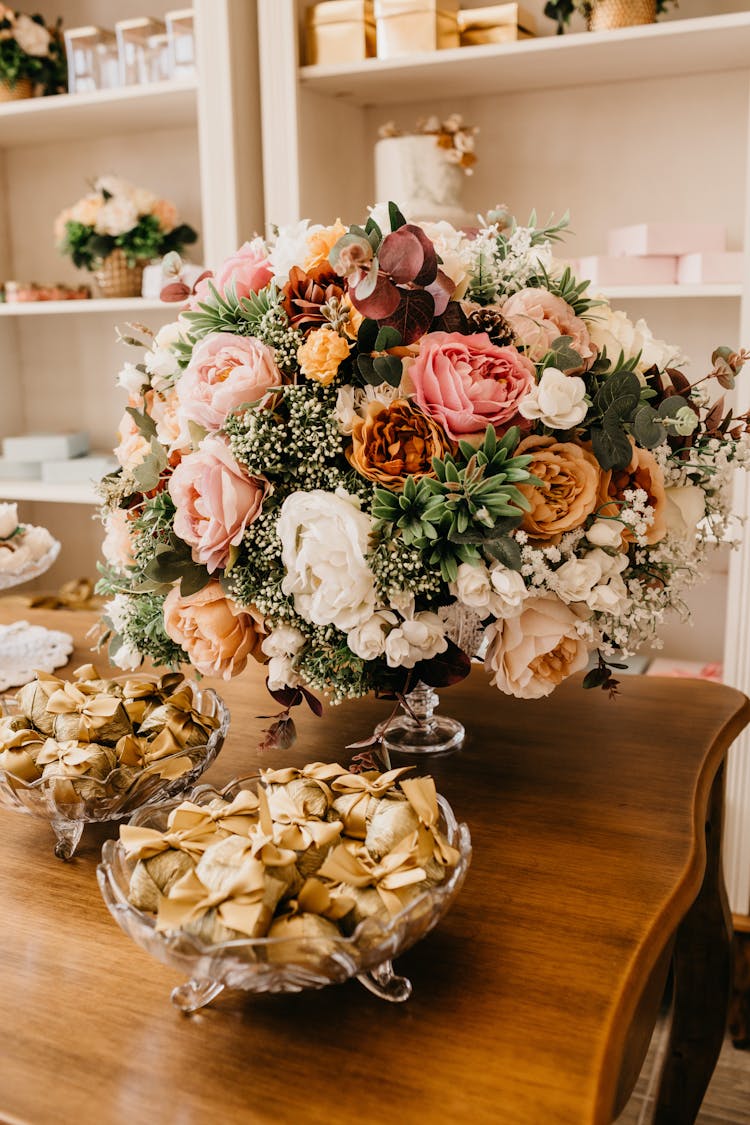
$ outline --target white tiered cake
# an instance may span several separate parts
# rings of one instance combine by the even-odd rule
[[[457,227],[469,225],[474,221],[460,204],[465,174],[461,167],[448,161],[445,156],[445,150],[438,145],[436,136],[432,134],[411,134],[407,135],[381,138],[375,145],[375,167],[376,199],[397,201],[407,219],[418,221],[447,221]]]

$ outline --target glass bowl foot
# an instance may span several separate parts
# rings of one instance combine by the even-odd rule
[[[222,983],[209,979],[193,979],[184,984],[174,988],[171,994],[172,1003],[186,1015],[196,1011],[210,1003],[225,987]]]
[[[409,999],[412,993],[412,985],[408,978],[394,974],[392,962],[388,960],[366,973],[358,975],[357,979],[366,989],[381,999],[396,1003],[403,1002]]]
[[[80,840],[83,830],[83,822],[76,822],[53,820],[52,827],[56,837],[56,842],[54,850],[55,855],[66,862],[72,858]]]
[[[439,702],[436,691],[420,682],[402,701],[402,712],[376,728],[376,734],[380,736],[383,749],[397,753],[414,754],[442,754],[455,750],[463,744],[466,729],[455,719],[435,713]]]

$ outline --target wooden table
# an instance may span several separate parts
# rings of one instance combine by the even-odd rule
[[[180,978],[133,945],[113,923],[99,896],[94,871],[108,828],[87,828],[76,858],[67,866],[53,856],[51,829],[29,817],[0,811],[0,1121],[13,1123],[103,1125],[269,1123],[276,1125],[469,1122],[473,1125],[584,1125],[608,1122],[634,1082],[657,1009],[676,930],[675,1044],[664,1075],[658,1123],[691,1123],[720,1048],[729,984],[729,947],[718,877],[722,756],[750,716],[747,699],[732,689],[695,681],[627,678],[617,702],[569,683],[548,700],[529,703],[506,699],[490,689],[479,668],[466,683],[443,693],[445,709],[466,723],[469,733],[464,752],[433,764],[438,785],[473,832],[474,858],[464,890],[441,926],[397,963],[414,982],[413,998],[404,1005],[387,1005],[354,983],[290,997],[225,995],[198,1015],[185,1018],[170,1005],[169,992]],[[270,713],[257,670],[221,687],[234,715],[230,739],[208,776],[219,784],[258,765],[259,714]],[[342,759],[344,743],[366,734],[387,705],[364,701],[328,712],[321,721],[302,714],[298,747],[263,764]],[[89,657],[82,643],[88,615],[59,612],[46,617],[76,635],[78,663]]]

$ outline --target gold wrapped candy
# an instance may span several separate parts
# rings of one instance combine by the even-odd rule
[[[194,861],[187,852],[171,848],[144,859],[140,859],[132,872],[129,889],[129,901],[140,910],[156,913],[161,897],[168,894],[175,882],[194,867]]]
[[[23,781],[32,782],[41,777],[42,771],[37,762],[37,757],[45,742],[44,736],[33,730],[22,727],[0,732],[0,768]]]
[[[342,819],[346,835],[363,840],[367,832],[368,815],[372,815],[379,800],[395,789],[400,778],[413,767],[399,767],[382,774],[377,771],[367,771],[360,774],[345,772],[333,781],[331,788],[337,796],[333,800],[332,807],[336,814]]]
[[[92,742],[80,743],[74,740],[59,741],[49,738],[36,757],[37,766],[42,766],[42,777],[51,781],[50,789],[57,804],[71,804],[96,798],[102,790],[98,783],[106,778],[117,765],[114,748]]]
[[[52,693],[46,701],[46,711],[53,716],[53,736],[60,741],[78,740],[82,742],[96,742],[114,745],[123,736],[132,732],[132,726],[122,703],[116,696],[99,690],[91,683],[82,681],[77,684],[66,682]]]
[[[336,764],[316,763],[309,764],[301,769],[291,768],[261,771],[261,780],[266,789],[272,813],[275,816],[275,804],[277,797],[284,795],[293,801],[302,815],[323,818],[332,802],[331,783],[341,775],[347,774],[344,768]]]

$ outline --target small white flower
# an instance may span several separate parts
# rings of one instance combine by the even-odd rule
[[[282,287],[288,280],[290,271],[293,266],[297,266],[301,268],[308,255],[308,240],[311,235],[323,229],[321,224],[311,225],[307,219],[296,223],[281,227],[275,242],[269,253],[269,259],[277,284]]]
[[[355,655],[366,661],[373,660],[383,655],[386,647],[386,639],[392,627],[399,621],[394,613],[387,611],[378,611],[368,620],[348,633],[347,638],[348,646]]]
[[[294,668],[293,660],[287,656],[272,656],[266,666],[268,685],[269,691],[277,691],[287,687],[296,687],[300,682],[300,678]]]
[[[569,429],[581,423],[586,415],[588,407],[585,400],[586,388],[584,381],[579,376],[568,376],[556,368],[550,367],[543,372],[540,380],[520,403],[519,412],[527,420],[539,420],[545,425],[553,429]]]
[[[125,641],[119,647],[111,656],[112,663],[123,671],[133,671],[140,667],[142,661],[142,657],[139,651],[130,643]]]
[[[133,363],[126,362],[118,375],[116,380],[117,386],[125,390],[129,396],[137,396],[147,379],[143,372],[139,370]]]
[[[299,629],[288,625],[281,625],[276,627],[263,639],[261,646],[262,652],[270,658],[277,657],[293,657],[304,647],[305,637]]]
[[[555,591],[565,603],[587,602],[593,589],[600,581],[602,577],[602,568],[598,560],[591,553],[583,558],[573,558],[564,563],[555,573]]]
[[[616,549],[620,547],[624,528],[624,524],[618,520],[610,519],[598,519],[585,533],[589,543],[596,547]]]

